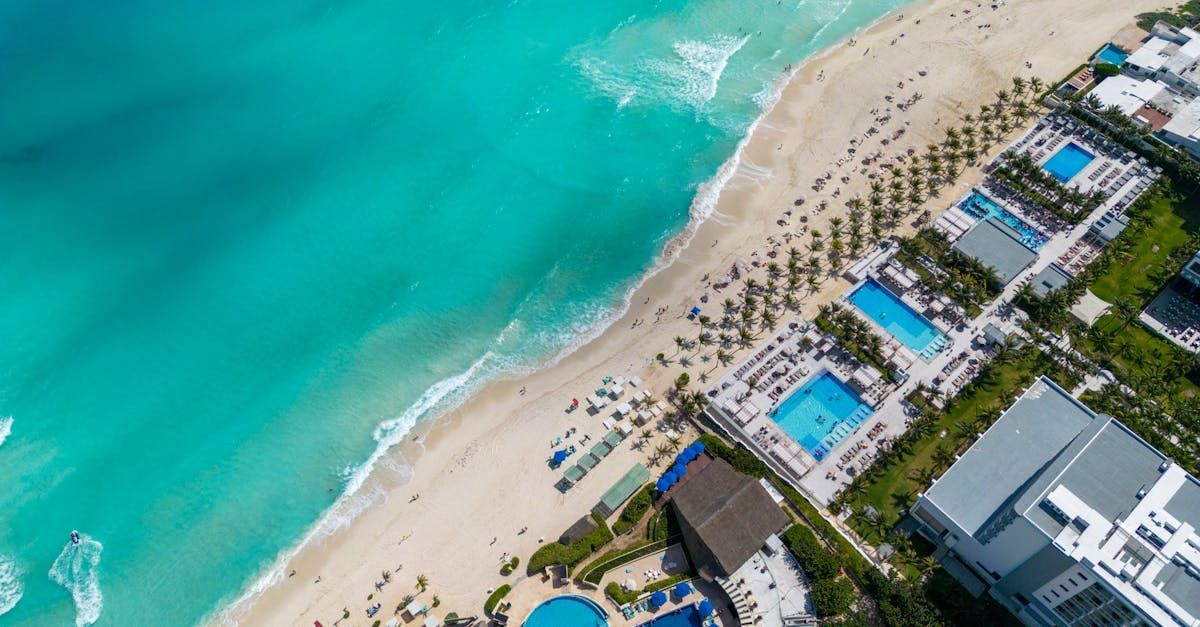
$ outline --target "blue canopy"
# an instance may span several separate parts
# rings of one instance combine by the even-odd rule
[[[699,604],[699,609],[700,613],[704,616],[708,616],[712,614],[714,609],[712,603],[707,599],[703,599]]]
[[[679,456],[685,463],[689,463],[696,458],[697,454],[690,448],[685,448]]]
[[[671,471],[676,473],[678,476],[682,476],[686,473],[687,469],[687,464],[682,462],[678,462],[672,466]]]
[[[560,464],[567,459],[568,455],[565,450],[558,450],[553,453],[552,459],[555,464]]]
[[[650,599],[651,604],[657,607],[661,607],[665,605],[668,599],[666,594],[660,590],[653,593]]]
[[[661,477],[655,484],[656,488],[659,493],[664,493],[669,490],[673,483],[668,481],[667,477]]]
[[[694,451],[697,456],[705,451],[705,447],[702,441],[698,440],[691,444],[688,448]]]
[[[674,485],[678,481],[679,477],[678,473],[677,473],[672,470],[667,472],[663,477],[670,485]]]
[[[674,587],[673,591],[676,596],[682,598],[688,596],[692,592],[692,588],[690,586],[687,582],[680,582]]]
[[[701,309],[697,306],[694,306],[691,310],[692,315],[697,315],[701,313]]]

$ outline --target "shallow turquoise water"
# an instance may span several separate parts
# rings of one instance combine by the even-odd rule
[[[579,627],[606,627],[608,624],[603,613],[597,608],[594,602],[582,597],[565,595],[552,598],[537,606],[524,621],[523,627],[557,627],[569,625]]]
[[[869,280],[864,283],[849,296],[849,301],[884,329],[915,352],[922,353],[942,335],[935,326],[884,287],[873,280]]]
[[[855,391],[829,372],[825,372],[807,382],[783,401],[772,416],[781,428],[819,460],[831,451],[849,433],[848,429],[861,423],[873,412],[872,408],[861,399]],[[846,422],[850,423],[839,429]]]
[[[499,3],[475,1],[413,5],[379,0],[215,2],[13,0],[0,6],[0,287],[0,415],[13,417],[0,441],[0,624],[189,624],[237,597],[349,487],[377,448],[486,378],[538,364],[607,317],[668,241],[686,226],[696,191],[734,151],[784,68],[881,15],[903,0],[818,0],[749,6],[733,0],[617,1],[570,6],[542,1]],[[72,528],[84,533],[81,546],[68,544]]]

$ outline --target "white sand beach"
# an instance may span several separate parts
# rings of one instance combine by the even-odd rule
[[[855,175],[843,185],[837,159],[846,156],[852,137],[862,138],[881,110],[918,92],[923,96],[905,111],[898,111],[872,142],[902,127],[906,133],[884,149],[890,153],[942,140],[944,128],[986,103],[1016,75],[1057,81],[1141,12],[1159,8],[1161,3],[1144,0],[1013,0],[998,9],[962,0],[931,0],[906,8],[807,63],[792,78],[775,107],[763,118],[742,151],[741,164],[720,196],[714,217],[703,223],[674,263],[647,281],[633,296],[631,308],[600,337],[552,367],[521,380],[493,384],[456,411],[418,429],[395,458],[413,469],[411,479],[401,482],[384,463],[362,489],[384,495],[346,527],[301,549],[284,567],[281,581],[220,619],[248,625],[332,625],[348,609],[351,618],[340,624],[368,625],[363,609],[378,602],[385,621],[423,573],[441,603],[435,614],[480,615],[488,591],[524,575],[524,562],[539,545],[539,537],[551,541],[592,506],[634,462],[644,462],[663,434],[642,449],[631,436],[572,490],[562,494],[553,486],[562,474],[547,467],[552,441],[573,427],[596,440],[607,431],[600,416],[564,411],[574,396],[581,400],[608,375],[639,376],[659,400],[681,370],[677,362],[665,367],[654,363],[655,353],[676,354],[673,336],[695,337],[698,326],[682,317],[706,290],[707,276],[722,276],[736,260],[750,261],[769,250],[768,237],[779,239],[798,228],[797,216],[807,215],[809,228],[825,229],[830,218],[844,213],[842,201],[866,189],[867,177]],[[808,317],[847,288],[845,280],[831,278],[803,300],[802,314]],[[945,188],[926,205],[936,215],[979,179],[979,170],[968,169],[953,188]],[[704,372],[713,378],[725,366],[697,359],[688,371],[695,383]],[[519,572],[505,578],[498,573],[503,554],[521,557]],[[825,170],[838,173],[820,194],[810,188]],[[841,191],[824,212],[813,212],[819,198],[829,198],[835,187]],[[709,308],[715,311],[725,296],[710,289]],[[392,571],[391,583],[375,591],[384,570]],[[801,208],[792,204],[801,194],[808,198]]]

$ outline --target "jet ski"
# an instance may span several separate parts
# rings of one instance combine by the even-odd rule
[[[71,543],[75,545],[79,545],[81,540],[80,539],[80,535],[78,531],[73,531],[70,533]]]

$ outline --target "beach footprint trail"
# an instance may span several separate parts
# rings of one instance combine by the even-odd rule
[[[75,606],[76,616],[75,623],[77,627],[82,627],[94,623],[100,616],[103,606],[103,598],[99,581],[99,568],[103,545],[86,534],[80,534],[80,540],[78,544],[69,541],[54,562],[49,572],[50,579],[68,590],[71,594]]]

